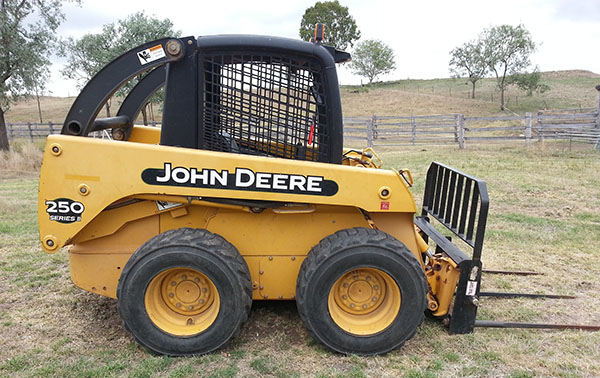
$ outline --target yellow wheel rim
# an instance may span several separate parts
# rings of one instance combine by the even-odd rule
[[[328,302],[329,312],[333,320],[340,328],[349,333],[357,335],[371,335],[385,330],[395,319],[400,309],[401,301],[400,289],[394,280],[386,273],[380,270],[372,268],[361,268],[346,273],[336,280],[329,293]]]
[[[204,331],[214,322],[219,312],[220,302],[218,291],[210,279],[203,274],[193,269],[180,267],[181,268],[172,268],[162,272],[152,279],[146,290],[145,297],[145,307],[150,318],[157,327],[168,333],[179,336],[191,336]]]

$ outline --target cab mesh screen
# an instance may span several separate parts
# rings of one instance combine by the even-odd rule
[[[273,55],[215,55],[202,55],[204,75],[204,94],[200,97],[203,102],[203,129],[201,130],[202,148],[209,150],[317,161],[326,161],[328,140],[327,125],[320,65],[307,59],[302,61],[288,57]]]

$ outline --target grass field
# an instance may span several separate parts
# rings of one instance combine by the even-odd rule
[[[94,295],[77,288],[70,282],[67,253],[63,250],[53,255],[44,254],[38,245],[36,212],[37,190],[37,165],[0,166],[0,333],[0,376],[102,377],[107,376],[152,377],[164,376],[249,377],[432,377],[494,376],[523,377],[543,376],[578,377],[596,377],[600,368],[600,332],[477,329],[472,335],[449,336],[439,322],[427,319],[414,337],[399,350],[377,357],[340,356],[326,351],[309,336],[303,327],[293,302],[255,303],[240,336],[219,353],[191,358],[171,358],[152,355],[136,344],[121,324],[114,300]],[[484,268],[534,270],[546,273],[536,277],[484,276],[484,290],[539,292],[576,295],[576,300],[514,300],[482,299],[479,314],[480,319],[600,324],[600,266],[595,263],[600,251],[600,158],[598,151],[563,152],[560,148],[547,144],[527,149],[503,146],[475,147],[466,150],[444,147],[381,151],[387,167],[410,168],[416,181],[413,194],[420,200],[426,168],[431,160],[442,161],[487,181],[491,199],[490,215],[483,257]],[[19,149],[35,160],[32,148],[23,146]]]

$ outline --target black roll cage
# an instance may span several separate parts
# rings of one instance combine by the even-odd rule
[[[166,85],[161,144],[202,149],[202,135],[205,131],[202,126],[202,110],[198,95],[199,82],[206,79],[198,76],[198,55],[224,51],[241,51],[253,54],[266,54],[274,52],[313,59],[321,63],[322,71],[320,75],[328,97],[327,109],[329,138],[327,142],[327,156],[319,159],[324,162],[341,163],[343,144],[343,131],[341,103],[335,63],[344,62],[350,59],[349,54],[321,44],[284,38],[250,35],[217,35],[213,36],[174,38],[163,38],[143,44],[121,55],[106,66],[87,83],[73,104],[65,120],[61,133],[66,135],[87,136],[94,131],[120,128],[123,132],[121,140],[127,140],[131,133],[134,121],[149,98],[161,88]],[[115,117],[95,119],[101,109],[114,93],[126,84],[131,78],[146,73],[126,96]],[[137,54],[159,46],[164,50],[164,56],[143,64]]]

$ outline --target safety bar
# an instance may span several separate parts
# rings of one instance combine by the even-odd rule
[[[115,116],[117,117],[98,118],[94,121],[93,126],[91,131],[99,131],[107,129],[111,129],[125,127],[129,127],[131,124],[131,119],[127,116]]]
[[[179,39],[171,38],[165,38],[146,43],[123,54],[106,66],[91,79],[74,102],[65,120],[61,134],[87,136],[94,128],[94,121],[101,108],[111,96],[131,78],[157,67],[179,60],[184,56],[184,52],[190,44],[194,46],[195,40],[192,36]]]

